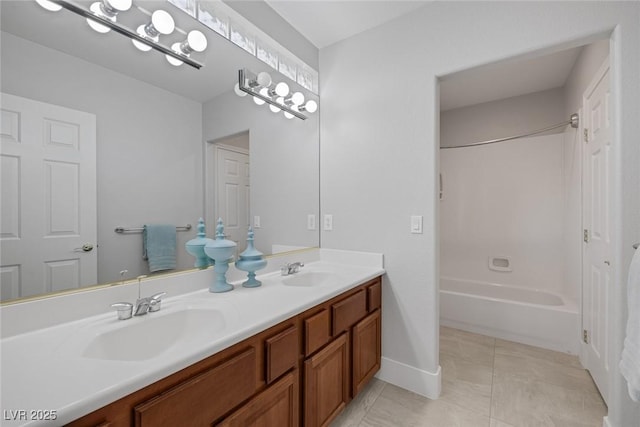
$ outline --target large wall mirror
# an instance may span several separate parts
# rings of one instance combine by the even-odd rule
[[[208,237],[213,237],[218,216],[226,222],[229,238],[238,241],[239,252],[244,248],[248,224],[260,226],[255,228],[256,247],[265,254],[319,245],[319,231],[309,223],[319,216],[319,143],[318,114],[309,114],[308,120],[288,119],[233,93],[240,68],[267,72],[281,80],[287,79],[169,3],[146,1],[141,4],[147,9],[164,8],[174,16],[178,29],[198,29],[206,35],[209,45],[204,53],[192,55],[206,66],[199,70],[185,65],[173,67],[159,51],[142,52],[134,48],[130,39],[114,32],[99,34],[90,29],[85,19],[66,10],[53,13],[43,9],[34,1],[1,1],[1,10],[2,174],[1,225],[2,301],[118,281],[122,270],[127,280],[150,271],[143,257],[141,227],[146,224],[192,225],[190,231],[177,231],[177,268],[169,272],[193,268],[194,258],[184,251],[185,242],[195,237],[198,218],[205,218]],[[227,191],[221,183],[235,161],[241,190]],[[141,19],[123,14],[117,21],[134,29]],[[66,158],[63,153],[69,147],[89,156]],[[40,155],[26,145],[31,139],[39,149],[46,147]],[[315,95],[288,81],[290,86],[317,100]],[[81,267],[84,259],[93,259],[94,269]],[[88,140],[95,150],[78,150]],[[117,226],[132,230],[118,234]],[[91,2],[76,2],[88,8]],[[63,254],[50,255],[55,248]],[[28,156],[41,157],[32,162]]]

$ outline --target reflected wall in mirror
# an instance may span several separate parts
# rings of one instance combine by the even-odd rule
[[[35,2],[1,1],[1,92],[39,103],[35,110],[47,105],[72,111],[95,125],[94,178],[80,178],[73,168],[52,168],[48,157],[35,174],[20,166],[19,154],[11,151],[13,124],[20,140],[43,135],[44,124],[35,129],[26,128],[30,114],[17,115],[8,105],[10,96],[2,96],[2,195],[1,264],[3,301],[70,288],[117,281],[121,270],[128,270],[127,279],[150,271],[142,255],[142,233],[115,233],[115,227],[136,228],[156,223],[194,226],[190,231],[177,231],[177,270],[193,268],[194,259],[184,249],[184,244],[195,235],[198,218],[205,217],[208,237],[214,237],[214,219],[220,216],[229,225],[237,226],[236,240],[243,246],[248,223],[259,217],[261,226],[255,229],[257,249],[267,254],[290,248],[319,246],[319,230],[307,230],[307,215],[319,216],[319,138],[317,113],[306,120],[288,119],[237,95],[232,91],[240,68],[266,70],[267,66],[175,8],[171,10],[179,28],[198,29],[206,34],[210,47],[198,59],[206,64],[201,70],[171,66],[158,52],[140,53],[128,39],[117,34],[99,35],[90,30],[85,20],[67,11],[52,14],[41,9]],[[244,214],[236,210],[240,200],[227,193],[229,205],[224,209],[215,201],[223,196],[217,188],[215,147],[234,144],[229,140],[240,135],[248,139],[249,187]],[[56,227],[76,240],[60,238],[66,252],[52,262],[45,253],[34,266],[22,266],[26,258],[32,259],[45,245],[35,244],[20,250],[10,244],[22,240],[30,231],[41,237],[51,230],[51,215],[34,220],[33,212],[58,213]],[[87,125],[76,126],[70,118],[49,120],[49,140],[65,143],[70,127],[50,125],[54,122],[84,131]],[[82,278],[79,261],[94,258],[95,271]],[[90,226],[79,221],[94,216],[96,234],[78,238]],[[33,198],[27,196],[22,184],[31,184],[41,196]],[[44,196],[43,189],[48,181],[53,191]],[[88,187],[86,202],[77,194]],[[82,204],[89,205],[88,213],[78,213]],[[29,274],[38,270],[37,279]],[[166,9],[174,7],[160,1]],[[269,70],[276,80],[277,72]]]

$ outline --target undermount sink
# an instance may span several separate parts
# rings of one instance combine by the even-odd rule
[[[159,355],[175,346],[203,342],[213,339],[226,329],[225,315],[219,310],[210,308],[192,308],[189,307],[168,313],[158,312],[118,322],[115,328],[110,328],[94,337],[85,348],[82,357],[96,359],[126,361],[140,361],[153,358]]]
[[[282,280],[284,285],[295,287],[313,287],[322,286],[331,283],[332,277],[336,277],[334,273],[322,271],[305,271],[288,276]]]

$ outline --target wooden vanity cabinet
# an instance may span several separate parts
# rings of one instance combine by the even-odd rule
[[[307,312],[302,314],[305,334],[304,389],[303,398],[304,414],[303,427],[321,427],[328,426],[360,391],[380,368],[381,354],[381,278],[376,278],[353,290],[331,300],[326,303]]]
[[[124,427],[203,426],[236,427],[260,426],[267,427],[328,426],[380,368],[380,325],[381,307],[380,294],[381,278],[378,277],[268,329],[68,424],[73,427]]]

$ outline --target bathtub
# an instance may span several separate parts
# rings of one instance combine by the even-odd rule
[[[580,326],[579,311],[577,306],[566,301],[560,296],[547,292],[497,284],[445,277],[440,277],[440,321],[441,325],[558,351],[574,354],[578,354],[579,348]]]

